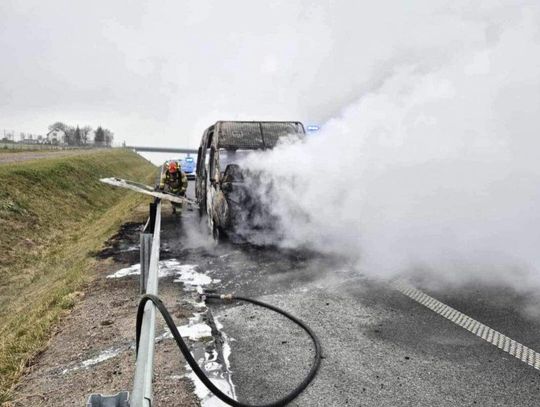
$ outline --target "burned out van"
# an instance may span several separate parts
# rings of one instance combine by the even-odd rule
[[[198,150],[196,186],[196,198],[199,205],[199,212],[202,217],[206,216],[209,229],[217,240],[224,235],[237,238],[239,229],[259,228],[265,226],[260,222],[265,219],[264,209],[257,205],[256,197],[250,189],[254,183],[246,182],[246,177],[250,176],[238,165],[245,156],[254,150],[266,150],[274,148],[283,138],[303,138],[305,134],[304,126],[299,122],[219,121],[205,130]]]

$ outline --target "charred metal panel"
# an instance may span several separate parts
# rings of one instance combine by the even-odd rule
[[[273,148],[277,143],[280,137],[285,137],[292,134],[303,136],[305,132],[302,124],[298,122],[227,122],[223,121],[216,124],[216,130],[218,134],[218,148],[229,149],[248,149],[246,150]]]
[[[218,124],[219,144],[219,148],[232,149],[263,149],[264,147],[260,126],[258,122],[221,122]]]
[[[304,135],[304,129],[302,124],[298,122],[260,122],[261,131],[265,148],[274,148],[280,138],[285,137],[292,135]]]

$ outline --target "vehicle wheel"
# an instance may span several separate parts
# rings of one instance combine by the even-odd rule
[[[205,211],[202,205],[202,203],[199,203],[198,208],[199,217],[202,219],[205,214]]]
[[[204,180],[202,184],[202,191],[204,192],[201,192],[202,197],[198,201],[199,216],[202,218],[206,215],[207,210],[206,209],[206,201],[207,197],[206,180]]]
[[[221,242],[223,238],[221,228],[217,227],[219,226],[214,225],[213,227],[212,234],[214,241],[217,243]]]

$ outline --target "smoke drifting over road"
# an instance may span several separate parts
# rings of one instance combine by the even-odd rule
[[[540,285],[540,159],[540,19],[539,6],[519,8],[519,18],[489,24],[493,10],[485,10],[485,18],[475,16],[479,28],[484,30],[484,44],[464,51],[456,40],[456,50],[443,56],[427,46],[421,58],[425,63],[399,62],[388,69],[384,78],[341,111],[339,115],[323,124],[320,133],[308,136],[306,142],[281,146],[270,153],[256,154],[243,164],[250,169],[267,173],[266,185],[272,184],[271,192],[265,187],[261,198],[269,204],[280,222],[279,244],[288,247],[307,247],[355,258],[362,272],[387,277],[418,269],[437,273],[446,280],[460,282],[470,279],[518,284],[527,287]]]
[[[284,146],[249,163],[250,168],[271,171],[275,187],[265,195],[282,227],[279,243],[288,246],[307,246],[358,258],[362,270],[388,276],[412,268],[428,268],[459,279],[469,274],[513,279],[519,271],[525,284],[536,282],[537,262],[536,247],[540,233],[537,150],[540,125],[540,6],[538,0],[478,0],[340,1],[276,0],[269,2],[238,0],[224,2],[167,0],[160,3],[119,1],[115,2],[9,1],[0,2],[0,48],[5,64],[0,65],[0,112],[4,127],[40,133],[55,119],[72,123],[101,122],[114,129],[120,142],[181,147],[196,147],[203,129],[217,120],[295,120],[321,124],[323,130],[300,145]],[[62,16],[66,23],[50,24]]]

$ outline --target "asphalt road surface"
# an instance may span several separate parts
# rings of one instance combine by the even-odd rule
[[[419,304],[394,289],[388,282],[370,280],[340,260],[312,253],[234,245],[227,243],[214,247],[206,242],[204,234],[199,232],[197,211],[185,212],[181,220],[170,215],[170,208],[165,205],[163,241],[167,254],[189,264],[196,264],[213,278],[221,280],[216,287],[219,292],[253,297],[283,308],[304,321],[316,332],[322,342],[324,357],[318,375],[306,391],[290,404],[300,406],[537,406],[540,399],[540,382],[539,371]],[[306,374],[313,356],[313,348],[306,334],[282,317],[267,310],[236,302],[211,305],[213,317],[223,325],[223,331],[232,339],[231,370],[237,398],[243,402],[268,403],[290,391]],[[452,289],[426,290],[430,295],[494,329],[535,350],[540,349],[540,319],[528,310],[535,300],[504,287],[471,285]]]

